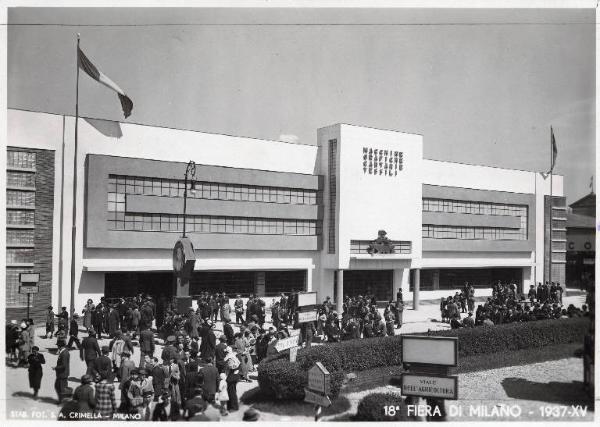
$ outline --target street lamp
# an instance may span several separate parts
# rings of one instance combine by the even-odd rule
[[[182,314],[186,312],[191,307],[190,284],[190,279],[193,273],[195,262],[195,254],[192,242],[186,235],[187,188],[188,186],[188,181],[191,181],[191,191],[194,187],[194,181],[196,173],[196,166],[193,161],[189,161],[187,165],[185,173],[184,185],[183,228],[183,235],[176,241],[173,251],[173,270],[175,277],[175,297],[177,310]]]
[[[196,166],[194,161],[190,160],[187,165],[185,173],[184,186],[184,195],[183,218],[183,232],[182,237],[186,237],[186,221],[187,199],[187,194],[188,180],[191,180],[192,184],[191,189],[192,191],[194,187],[194,181],[196,173]]]

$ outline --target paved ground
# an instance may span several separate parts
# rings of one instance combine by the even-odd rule
[[[57,410],[56,397],[53,386],[55,378],[52,367],[56,365],[55,345],[56,339],[43,339],[44,329],[37,329],[36,343],[47,360],[38,400],[32,400],[32,391],[28,387],[27,372],[26,368],[16,368],[8,366],[6,370],[6,378],[7,418],[16,419],[55,419]],[[564,370],[564,375],[553,374],[552,364],[558,362],[547,362],[548,370],[544,370],[544,375],[533,376],[527,374],[526,367],[519,367],[525,369],[514,374],[510,373],[511,367],[489,372],[498,372],[499,378],[508,378],[504,390],[520,390],[520,384],[526,385],[528,390],[538,390],[540,384],[551,382],[558,384],[569,383],[580,380],[582,376],[580,360],[576,360],[572,367],[570,362],[555,371]],[[419,310],[405,309],[404,314],[404,323],[401,329],[395,330],[397,334],[404,333],[425,332],[429,330],[448,329],[449,325],[439,322],[438,300],[423,303]],[[262,420],[312,420],[311,409],[307,409],[305,404],[297,403],[295,409],[286,406],[269,414],[263,414]],[[488,378],[487,374],[479,373],[466,374],[461,381],[469,382],[482,388],[481,392],[491,392],[489,399],[493,402],[504,399],[500,391],[488,386],[488,381],[480,381],[483,377]],[[68,386],[75,388],[79,385],[79,379],[85,372],[85,363],[80,361],[78,351],[71,351],[71,375]],[[350,410],[355,411],[358,400],[354,393],[337,403],[336,415],[324,416],[324,419],[347,415]],[[250,383],[238,383],[238,396],[246,395],[247,401],[253,402],[252,395],[256,396],[257,381],[255,379]],[[584,301],[584,296],[579,294],[566,297],[564,302],[568,304],[572,303],[579,307]],[[242,401],[239,412],[230,414],[226,419],[231,420],[241,420],[243,413],[249,406]],[[527,400],[527,396],[513,396],[507,392],[506,396],[514,401]],[[474,400],[479,392],[461,395],[461,399]],[[133,360],[139,362],[139,349],[135,348]],[[98,344],[107,345],[109,340],[105,338]],[[162,350],[162,346],[158,346],[157,355]],[[220,321],[216,327],[219,335]],[[472,389],[463,385],[462,390]],[[121,394],[117,390],[117,398]]]

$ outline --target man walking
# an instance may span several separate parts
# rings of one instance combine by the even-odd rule
[[[145,368],[145,356],[148,355],[151,359],[154,355],[155,348],[154,337],[152,331],[147,327],[140,332],[139,344],[140,346],[140,357],[139,368]]]
[[[87,373],[91,373],[94,365],[94,360],[101,355],[101,352],[96,338],[94,329],[90,329],[88,333],[88,337],[84,338],[80,348],[80,356],[81,360],[86,362],[87,367]]]
[[[68,384],[68,378],[70,374],[70,358],[69,353],[66,348],[66,342],[63,340],[58,340],[57,344],[58,348],[58,354],[57,365],[53,368],[56,373],[55,388],[58,398],[59,405],[62,401],[63,396]]]

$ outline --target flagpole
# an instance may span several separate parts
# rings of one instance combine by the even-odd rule
[[[75,280],[76,271],[75,267],[76,251],[76,230],[77,208],[77,179],[78,175],[77,168],[78,144],[78,98],[79,76],[79,56],[80,34],[77,32],[77,57],[76,66],[77,70],[76,87],[75,122],[74,154],[73,179],[72,233],[71,262],[70,304],[70,314],[73,315],[75,311]]]
[[[552,245],[552,239],[553,217],[553,166],[554,168],[553,159],[553,131],[551,125],[550,155],[551,159],[550,180],[550,216],[549,247],[549,285],[552,286],[552,260],[553,256]]]

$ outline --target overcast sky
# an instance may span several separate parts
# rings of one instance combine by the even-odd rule
[[[360,9],[109,9],[20,8],[8,10],[8,107],[74,115],[76,59],[76,33],[81,32],[81,47],[92,62],[126,91],[135,104],[129,122],[259,138],[296,140],[305,144],[316,144],[316,129],[338,122],[423,134],[425,158],[546,172],[549,166],[550,125],[554,126],[559,152],[555,172],[564,175],[569,204],[588,193],[595,166],[595,11],[591,9],[528,10]],[[80,115],[125,121],[115,95],[83,74],[80,81]]]

